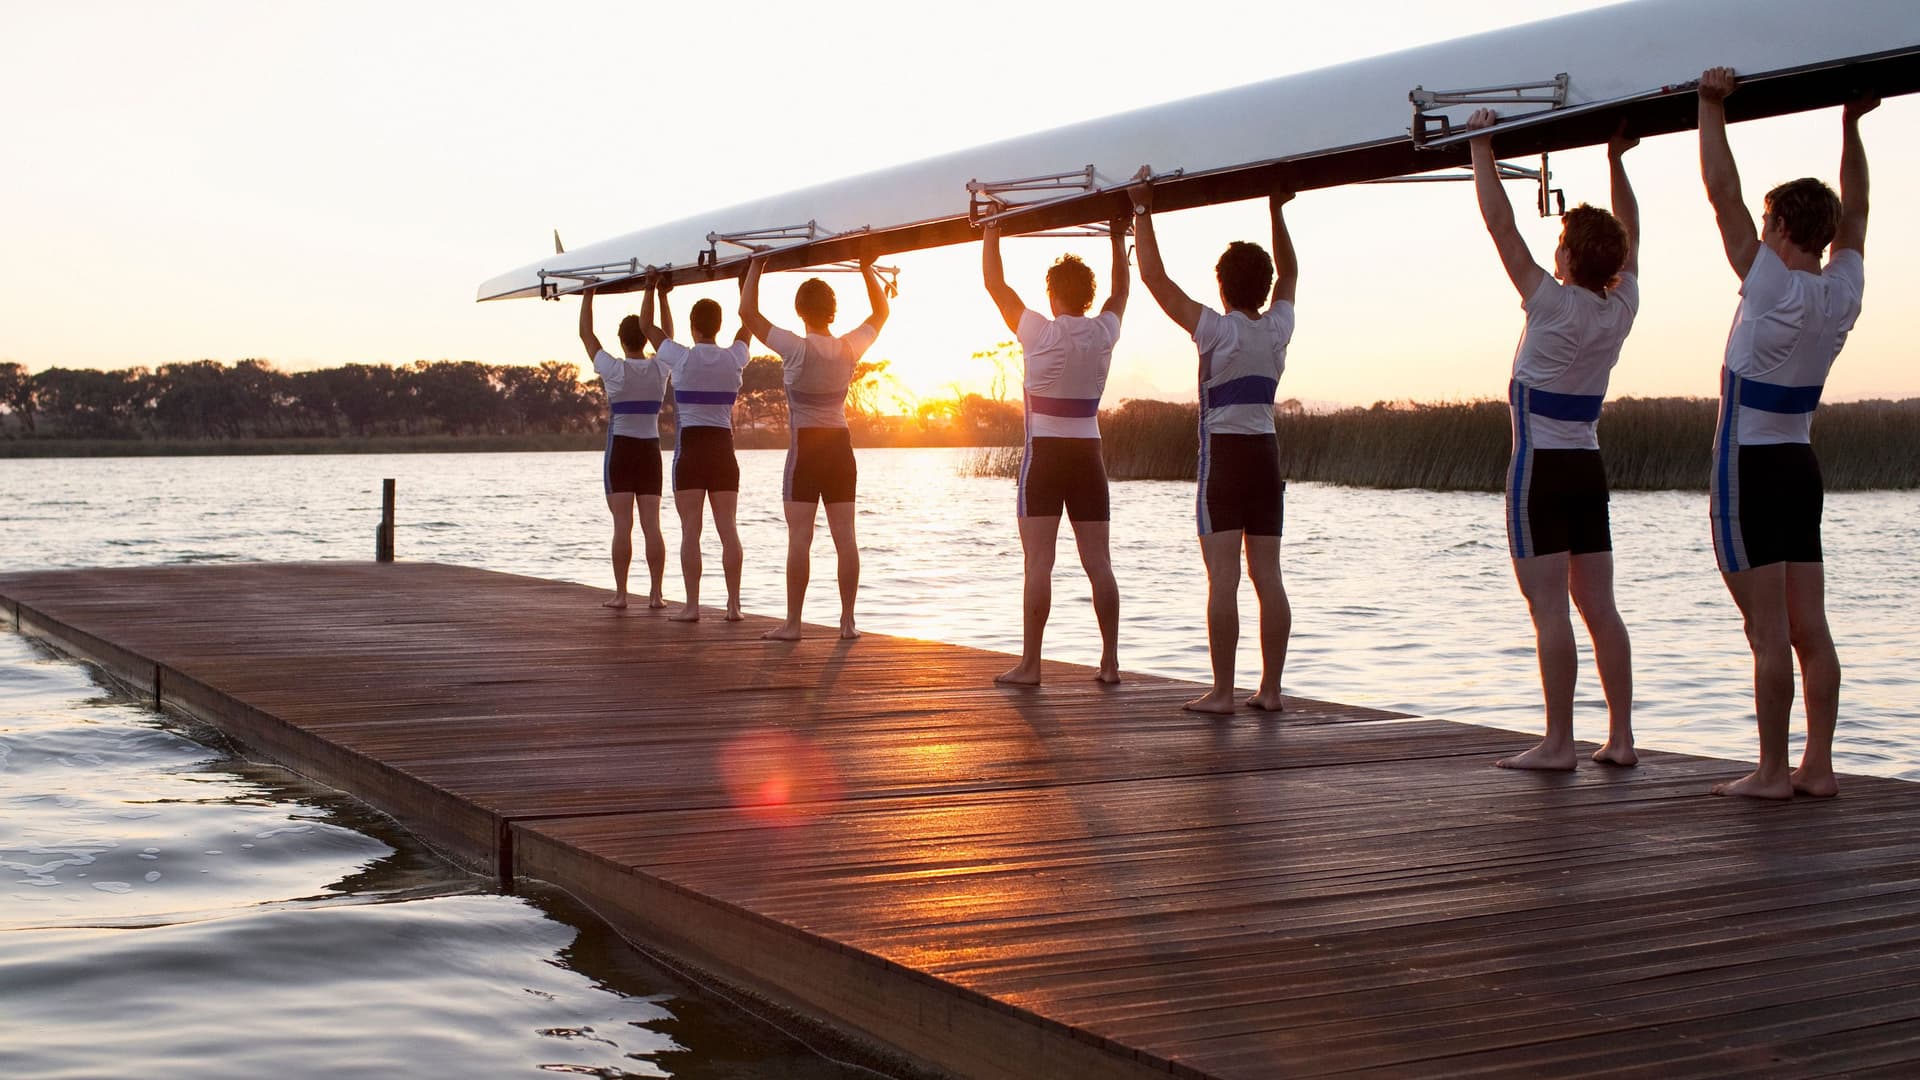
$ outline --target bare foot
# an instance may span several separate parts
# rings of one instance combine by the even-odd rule
[[[1735,781],[1715,785],[1711,790],[1712,794],[1778,800],[1790,799],[1794,792],[1791,776],[1785,775],[1774,778],[1765,778],[1757,771]]]
[[[1576,766],[1576,755],[1571,744],[1561,748],[1551,748],[1544,742],[1518,756],[1498,760],[1495,766],[1506,769],[1546,771],[1573,771]]]
[[[738,603],[728,605],[724,618],[728,622],[736,622],[745,620]]]
[[[1121,679],[1116,660],[1112,662],[1102,661],[1094,676],[1094,681],[1104,684],[1118,684]]]
[[[697,605],[684,605],[681,609],[669,616],[669,621],[678,622],[697,622],[701,617]]]
[[[667,603],[657,592],[649,597],[647,605],[649,609],[661,609],[667,607]]]
[[[801,625],[796,622],[788,621],[771,630],[764,632],[761,636],[763,640],[794,641],[800,640],[802,636]]]
[[[995,677],[995,683],[1018,685],[1039,685],[1041,681],[1041,672],[1038,660],[1031,664],[1023,660],[1016,667]]]
[[[1200,697],[1187,702],[1182,706],[1183,710],[1220,715],[1231,715],[1235,710],[1235,703],[1232,690],[1222,691],[1215,689]]]
[[[840,628],[840,639],[845,640],[851,640],[858,639],[861,635],[851,617],[841,619]]]
[[[1794,793],[1819,798],[1831,798],[1838,794],[1837,781],[1830,768],[1817,771],[1809,770],[1806,766],[1802,766],[1791,773],[1791,783]]]
[[[1610,741],[1596,750],[1591,756],[1593,761],[1623,767],[1635,767],[1638,761],[1637,753],[1631,744],[1617,746]]]
[[[1275,712],[1283,711],[1283,704],[1281,695],[1277,691],[1269,695],[1262,692],[1248,698],[1245,703],[1248,707],[1258,711]]]
[[[611,599],[603,603],[601,606],[612,609],[624,609],[628,607],[628,600],[625,594],[621,593],[616,595]]]

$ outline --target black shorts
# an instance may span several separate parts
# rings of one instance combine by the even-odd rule
[[[1071,521],[1110,521],[1108,484],[1103,462],[1100,438],[1033,437],[1029,440],[1024,453],[1019,477],[1017,511],[1019,517],[1060,517],[1063,510]]]
[[[1604,464],[1597,449],[1535,449],[1514,456],[1509,469],[1506,508],[1510,554],[1517,559],[1567,552],[1577,555],[1611,551],[1608,493]]]
[[[739,470],[730,429],[710,426],[695,426],[679,429],[673,465],[673,490],[703,489],[711,491],[737,492],[739,488]]]
[[[658,438],[638,438],[626,436],[610,436],[604,457],[603,477],[606,494],[625,493],[647,496],[659,496],[662,492],[662,473]]]
[[[795,428],[786,460],[783,494],[783,500],[809,503],[849,503],[855,500],[857,481],[857,467],[848,428]]]
[[[1285,483],[1281,478],[1276,434],[1209,434],[1205,438],[1199,465],[1196,511],[1199,535],[1238,530],[1250,535],[1280,537],[1283,528]]]
[[[1808,443],[1786,443],[1739,446],[1733,462],[1716,459],[1712,478],[1711,517],[1716,558],[1722,572],[1732,573],[1780,562],[1822,563],[1821,520],[1823,509],[1823,482],[1817,458]]]

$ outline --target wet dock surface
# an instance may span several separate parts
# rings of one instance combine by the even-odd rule
[[[1738,763],[1653,751],[1634,771],[1584,764],[1574,775],[1495,773],[1491,759],[1531,744],[1525,735],[1297,698],[1281,714],[1204,718],[1178,709],[1199,687],[1144,675],[1101,687],[1086,668],[1050,664],[1040,689],[995,687],[1006,655],[876,634],[845,644],[823,627],[798,644],[760,641],[773,619],[670,624],[662,611],[608,612],[585,586],[430,564],[299,563],[0,574],[0,606],[19,629],[96,662],[155,700],[213,721],[258,752],[361,797],[469,866],[562,885],[638,942],[933,1067],[978,1076],[1659,1075],[1913,1075],[1920,1063],[1920,786],[1845,776],[1841,799],[1771,804],[1707,797],[1710,784],[1748,771]]]

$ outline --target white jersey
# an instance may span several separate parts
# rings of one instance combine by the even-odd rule
[[[1791,270],[1767,247],[1762,244],[1741,286],[1741,300],[1728,338],[1723,376],[1720,429],[1715,448],[1719,453],[1740,445],[1809,443],[1810,423],[1832,365],[1860,314],[1864,283],[1863,255],[1854,249],[1835,249],[1822,274]]]
[[[742,373],[749,360],[748,343],[738,339],[728,348],[709,343],[699,343],[689,347],[667,339],[656,350],[656,358],[665,364],[671,376],[679,428],[716,427],[731,429],[733,407],[743,382]]]
[[[1225,314],[1203,307],[1192,338],[1199,351],[1200,422],[1202,434],[1269,434],[1274,432],[1273,407],[1280,378],[1285,370],[1287,349],[1295,327],[1295,307],[1290,301],[1278,301],[1258,320],[1236,311]]]
[[[878,331],[871,323],[865,322],[841,337],[810,333],[803,336],[775,327],[770,329],[766,341],[783,361],[783,378],[788,400],[790,429],[811,428],[846,428],[845,402],[855,365],[877,338]]]
[[[1024,389],[1027,437],[1099,438],[1098,410],[1120,330],[1120,316],[1109,311],[1092,318],[1066,315],[1050,320],[1028,309],[1021,314],[1016,334],[1025,357]]]
[[[1613,370],[1636,316],[1639,298],[1636,275],[1622,272],[1616,285],[1603,295],[1581,286],[1562,284],[1547,274],[1522,306],[1527,322],[1514,356],[1510,394],[1516,453],[1533,449],[1598,449],[1597,424]]]
[[[667,367],[657,357],[645,359],[617,358],[602,349],[593,357],[593,366],[603,384],[610,410],[609,434],[616,436],[638,438],[658,438],[658,417],[667,381]]]

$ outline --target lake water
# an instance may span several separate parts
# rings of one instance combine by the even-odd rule
[[[155,715],[14,634],[0,638],[0,1076],[384,1077],[432,1070],[458,1076],[850,1076],[862,1074],[649,962],[557,892],[507,896],[444,863],[354,800],[227,754],[216,734]],[[607,525],[597,453],[0,461],[0,569],[371,557],[382,477],[399,480],[398,555],[607,586]],[[1510,574],[1498,495],[1367,491],[1298,483],[1289,488],[1283,566],[1296,617],[1285,688],[1291,693],[1536,732],[1540,698],[1528,619]],[[962,476],[963,450],[861,450],[862,628],[1013,652],[1018,649],[1020,564],[1011,481]],[[1620,493],[1613,500],[1619,604],[1633,636],[1637,736],[1641,746],[1751,759],[1750,656],[1709,550],[1703,493]],[[1920,573],[1909,551],[1920,522],[1920,493],[1829,494],[1826,515],[1829,609],[1845,670],[1838,763],[1842,770],[1920,780]],[[1122,668],[1205,680],[1204,577],[1192,531],[1192,484],[1135,482],[1114,485],[1113,553],[1122,594]],[[746,608],[778,615],[784,603],[779,451],[742,453]],[[1047,656],[1092,664],[1099,649],[1084,578],[1063,536]],[[830,543],[820,529],[808,617],[829,623],[837,612]],[[1603,736],[1604,711],[1583,640],[1576,734]],[[678,596],[677,523],[669,511],[667,595]],[[707,602],[721,600],[717,546],[709,528]],[[1255,682],[1258,655],[1242,640],[1241,684]]]

